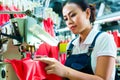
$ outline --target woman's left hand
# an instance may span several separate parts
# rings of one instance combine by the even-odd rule
[[[40,57],[42,58],[34,58],[34,60],[37,60],[42,62],[48,64],[46,68],[45,69],[48,75],[49,74],[55,74],[59,76],[64,77],[66,73],[67,67],[62,64],[57,60],[54,58],[44,57]]]

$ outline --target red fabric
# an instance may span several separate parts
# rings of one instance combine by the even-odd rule
[[[23,69],[22,71],[22,65],[23,67],[22,61],[16,60],[10,60],[6,59],[5,62],[7,62],[11,63],[14,69],[17,74],[16,74],[20,80],[24,79],[21,77],[25,74],[22,73]]]
[[[57,59],[58,59],[58,55],[59,51],[57,46],[51,46],[46,43],[42,43],[44,44],[41,44],[36,52],[36,55],[44,55],[49,57],[53,57]]]
[[[8,20],[9,22],[9,14],[0,14],[0,26],[1,26],[7,22]],[[2,5],[0,5],[0,11],[7,11],[5,7]]]
[[[25,16],[25,14],[14,14],[14,17],[17,18],[21,18]],[[20,11],[17,7],[13,5],[13,6],[10,7],[10,10],[13,11]]]
[[[10,15],[8,14],[0,14],[0,26],[1,26],[7,22],[9,21],[10,17]],[[19,9],[14,6],[13,6],[10,8],[7,6],[0,5],[0,11],[19,11]],[[25,16],[25,14],[14,14],[14,17],[17,18],[21,18]]]
[[[67,57],[66,53],[62,53],[61,55],[60,53],[60,62],[63,64],[65,64],[66,58]]]
[[[20,80],[54,80],[52,79],[57,80],[62,80],[62,78],[56,75],[51,74],[53,75],[47,75],[44,69],[46,65],[46,64],[43,63],[39,61],[35,61],[29,58],[25,58],[21,60],[14,60],[16,59],[11,60],[7,59],[4,61],[7,62],[11,63],[15,71],[16,72],[19,79]]]
[[[30,59],[27,59],[23,61],[23,67],[24,75],[23,76],[24,80],[42,80],[46,78],[45,75],[45,71],[44,70],[45,64],[42,63],[38,61],[34,61]]]
[[[4,61],[9,62],[12,64],[12,65],[15,71],[16,72],[19,79],[20,80],[41,80],[45,79],[45,72],[43,68],[45,67],[45,64],[41,63],[38,61],[34,61],[28,58],[21,60],[8,60],[8,59]]]
[[[54,37],[55,36],[54,29],[53,28],[54,24],[51,18],[47,18],[47,20],[43,20],[44,27],[46,32],[47,32],[52,36]]]
[[[113,31],[112,33],[116,44],[118,48],[119,41],[118,43],[118,31]]]
[[[59,58],[59,51],[58,46],[51,46],[51,48],[50,52],[49,57],[53,57],[57,59]]]
[[[0,27],[3,23],[2,22],[2,15],[0,13]],[[1,4],[0,6],[0,11],[4,10],[3,9],[3,6]]]
[[[120,36],[118,36],[118,48],[120,48]]]
[[[44,55],[49,56],[50,50],[50,45],[46,44],[48,43],[45,43],[41,44],[36,52],[36,55]]]

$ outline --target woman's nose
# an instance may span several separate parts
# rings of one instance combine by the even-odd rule
[[[68,18],[67,25],[69,25],[73,23],[73,20],[70,18]]]

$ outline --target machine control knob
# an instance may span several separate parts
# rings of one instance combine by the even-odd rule
[[[1,77],[4,78],[5,78],[6,74],[5,70],[3,69],[1,72]]]

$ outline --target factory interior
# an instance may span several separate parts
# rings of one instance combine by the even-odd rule
[[[67,0],[0,0],[0,80],[61,80],[61,78],[57,76],[53,75],[46,75],[46,72],[43,70],[46,65],[33,60],[34,57],[38,55],[46,56],[54,58],[61,62],[63,64],[65,63],[67,55],[66,52],[66,48],[69,42],[77,36],[77,35],[73,34],[66,25],[62,15],[62,4]],[[120,77],[120,0],[88,0],[89,5],[90,4],[95,5],[96,11],[96,19],[94,23],[93,22],[93,27],[97,30],[104,31],[109,33],[113,35],[117,48],[116,66],[115,66],[118,70],[118,74]]]

